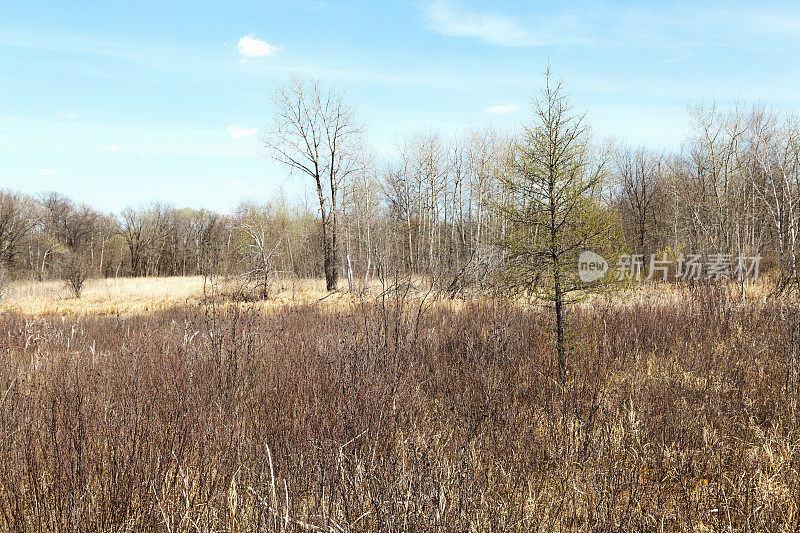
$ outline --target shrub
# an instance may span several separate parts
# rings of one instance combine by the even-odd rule
[[[441,303],[422,313],[400,300],[358,304],[352,310],[297,306],[259,314],[236,306],[176,309],[136,316],[28,317],[7,312],[0,321],[0,487],[0,531],[792,531],[796,527],[800,497],[796,305],[786,300],[737,300],[706,289],[681,301],[641,300],[618,305],[601,302],[573,308],[575,358],[564,383],[560,384],[550,315],[493,302],[470,303],[459,310]]]
[[[89,261],[84,255],[73,252],[66,252],[61,255],[57,267],[58,274],[62,280],[64,280],[75,298],[79,298],[84,284],[91,272],[91,266]]]

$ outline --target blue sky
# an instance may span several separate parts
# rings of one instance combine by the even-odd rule
[[[313,77],[342,91],[364,122],[367,140],[378,155],[389,155],[401,137],[434,129],[448,137],[471,127],[493,126],[511,132],[530,118],[530,98],[537,93],[547,61],[564,80],[575,109],[585,114],[597,138],[676,151],[690,129],[687,106],[715,99],[722,105],[757,102],[794,111],[800,107],[800,3],[691,2],[470,2],[454,0],[399,2],[341,2],[326,0],[207,2],[202,0],[117,2],[89,0],[70,2],[0,0],[0,187],[35,194],[54,189],[108,212],[159,200],[181,207],[205,207],[226,213],[245,197],[269,198],[281,190],[295,198],[306,194],[305,181],[264,157],[257,139],[272,117],[271,91],[293,73]]]

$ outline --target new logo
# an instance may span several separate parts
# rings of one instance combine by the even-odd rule
[[[606,260],[601,256],[591,251],[584,251],[579,255],[578,262],[578,274],[581,281],[588,283],[599,280],[605,275],[608,270],[609,266]]]

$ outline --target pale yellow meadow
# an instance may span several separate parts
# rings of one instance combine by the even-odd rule
[[[185,277],[165,277],[90,279],[85,284],[80,298],[75,298],[62,281],[18,281],[11,283],[0,303],[0,311],[13,311],[31,315],[54,314],[104,314],[149,312],[182,305],[198,305],[207,300],[206,295],[211,296],[214,289],[223,295],[230,294],[235,285],[232,281],[221,279],[214,285],[202,276]],[[272,290],[270,299],[256,304],[266,307],[291,303],[310,303],[324,298],[323,302],[337,302],[348,296],[340,294],[334,294],[328,297],[322,280],[297,280],[296,282],[276,285]]]

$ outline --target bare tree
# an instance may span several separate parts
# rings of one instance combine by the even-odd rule
[[[100,215],[86,204],[77,205],[69,198],[57,192],[49,192],[42,196],[41,203],[45,209],[44,224],[49,236],[59,245],[73,251],[79,250],[84,251],[90,246],[97,219]]]
[[[504,190],[500,187],[500,178],[509,148],[509,139],[498,136],[493,130],[472,131],[467,140],[469,197],[467,205],[464,224],[470,233],[468,247],[474,256],[473,267],[476,280],[484,280],[489,269],[497,266],[498,255],[494,242],[501,240],[503,235],[504,221],[491,206],[504,201],[500,196]]]
[[[107,258],[107,246],[109,242],[114,236],[119,235],[119,227],[116,218],[112,215],[101,215],[97,218],[95,231],[99,247],[97,252],[98,258],[98,273],[102,276],[106,274]],[[94,244],[93,238],[92,251],[92,255],[95,255]]]
[[[758,181],[755,191],[762,202],[772,226],[778,250],[779,264],[787,280],[793,280],[800,284],[800,252],[798,248],[800,235],[800,123],[795,116],[781,117],[760,112],[755,114],[753,121],[753,154]]]
[[[372,266],[377,263],[373,254],[374,250],[374,236],[382,214],[379,192],[379,185],[374,167],[365,165],[359,172],[355,173],[343,196],[343,209],[345,228],[345,246],[349,288],[353,290],[354,276],[363,276],[364,282],[361,289],[366,288]]]
[[[241,252],[252,259],[255,263],[255,268],[245,274],[255,279],[262,299],[267,299],[269,295],[271,266],[271,260],[281,245],[281,238],[278,225],[274,224],[270,205],[263,206],[252,203],[243,203],[237,209],[236,218],[237,226],[241,233]]]
[[[219,257],[225,247],[220,237],[224,234],[222,226],[222,217],[214,213],[204,210],[197,211],[187,210],[184,214],[185,233],[188,239],[184,246],[185,250],[181,254],[181,272],[185,273],[187,269],[186,263],[191,255],[193,259],[194,272],[205,273],[216,268]]]
[[[68,250],[61,253],[57,266],[58,273],[61,279],[65,281],[75,298],[80,298],[83,286],[90,274],[91,270],[91,265],[87,258],[82,254]]]
[[[143,269],[143,259],[148,243],[149,230],[147,217],[144,211],[127,208],[121,213],[120,232],[130,253],[130,260],[131,274],[134,276],[140,276],[144,274]]]
[[[616,206],[621,215],[623,223],[627,223],[627,233],[633,238],[635,250],[646,257],[657,245],[656,226],[656,211],[663,202],[661,176],[662,163],[659,157],[642,148],[635,150],[629,148],[618,151],[616,155],[618,188],[616,198]]]
[[[293,76],[288,86],[277,89],[274,96],[276,110],[273,129],[267,134],[264,143],[271,157],[287,166],[292,170],[311,177],[316,185],[322,224],[323,263],[327,290],[337,289],[338,276],[337,243],[338,236],[337,217],[339,208],[341,190],[349,176],[360,168],[360,128],[356,123],[353,109],[344,103],[339,94],[333,90],[322,90],[316,80],[305,81]]]
[[[23,239],[33,227],[36,222],[29,212],[23,199],[12,193],[0,190],[0,267],[8,266],[19,252],[19,247]]]

